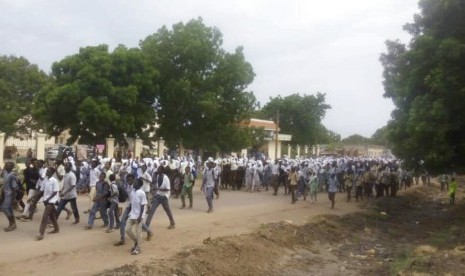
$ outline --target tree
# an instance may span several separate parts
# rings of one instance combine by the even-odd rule
[[[389,127],[385,126],[384,127],[377,129],[370,139],[373,144],[377,145],[381,145],[386,147],[390,147],[390,144],[388,140],[387,141],[388,128]]]
[[[48,79],[46,74],[35,65],[30,63],[25,57],[5,56],[0,56],[0,131],[5,133],[8,136],[14,135],[29,134],[31,130],[36,129],[36,123],[31,116],[31,110],[33,107],[33,98],[47,83]]]
[[[222,49],[222,34],[217,28],[205,26],[201,18],[184,23],[174,24],[171,30],[165,26],[143,40],[140,44],[142,50],[154,68],[158,69],[160,73],[157,79],[160,93],[157,97],[158,108],[157,113],[157,121],[160,125],[156,135],[163,138],[169,147],[174,147],[181,143],[188,148],[201,148],[208,151],[233,151],[249,146],[251,132],[246,129],[240,127],[240,122],[249,119],[256,99],[252,93],[245,90],[255,77],[252,67],[245,59],[242,48],[237,48],[234,53],[229,53]]]
[[[156,72],[146,61],[140,49],[133,48],[129,49],[124,46],[120,45],[110,53],[106,44],[98,46],[81,48],[78,53],[53,64],[52,71],[53,83],[36,96],[35,114],[38,119],[46,124],[46,131],[52,135],[58,135],[68,129],[71,136],[67,142],[72,143],[77,140],[83,143],[93,144],[104,143],[106,137],[114,136],[118,143],[124,143],[126,136],[133,137],[138,136],[143,139],[148,140],[154,126],[155,114],[153,105],[157,92],[155,82]]]
[[[465,46],[465,2],[458,0],[421,0],[419,3],[421,14],[415,16],[413,24],[406,24],[405,29],[413,36],[408,46],[396,41],[387,41],[387,53],[381,54],[381,61],[384,67],[384,77],[385,97],[392,99],[396,107],[392,114],[392,119],[388,124],[388,138],[392,142],[394,154],[404,160],[406,164],[415,167],[421,163],[432,172],[447,170],[465,171],[465,120],[465,110],[462,105],[465,100]]]
[[[293,135],[291,143],[294,145],[310,145],[319,143],[328,138],[328,130],[321,124],[321,120],[325,117],[326,110],[331,107],[325,103],[325,94],[318,93],[315,95],[306,95],[294,94],[284,97],[279,96],[275,98],[271,98],[269,102],[263,107],[262,112],[269,118],[275,118],[279,109],[279,122],[280,132]]]
[[[342,140],[342,143],[350,145],[365,145],[365,144],[370,142],[370,139],[358,134],[354,134],[347,137]]]

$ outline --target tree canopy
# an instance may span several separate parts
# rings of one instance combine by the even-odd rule
[[[5,56],[0,56],[0,132],[4,132],[8,136],[26,134],[30,132],[30,130],[35,128],[36,121],[32,120],[31,111],[33,107],[33,99],[36,93],[40,91],[47,83],[48,79],[46,74],[35,65],[30,63],[25,57]]]
[[[133,137],[138,136],[143,139],[148,139],[154,125],[155,113],[152,106],[157,95],[157,88],[154,82],[157,72],[154,68],[149,65],[141,51],[135,48],[129,49],[121,45],[110,53],[107,45],[80,48],[79,53],[67,57],[52,65],[52,71],[53,83],[38,93],[35,99],[35,114],[37,119],[45,123],[47,132],[52,135],[58,135],[68,129],[71,136],[68,144],[79,139],[81,143],[95,144],[104,142],[106,137],[115,137],[117,142],[123,142],[126,135]]]
[[[222,34],[217,28],[205,26],[201,18],[185,23],[177,23],[169,30],[165,25],[155,33],[145,38],[140,44],[142,50],[150,64],[160,72],[157,81],[159,92],[157,96],[157,121],[160,127],[157,131],[157,136],[167,141],[169,147],[173,147],[181,143],[188,148],[202,148],[209,151],[229,151],[238,150],[250,145],[252,131],[240,127],[240,122],[248,119],[255,103],[255,96],[250,92],[246,91],[247,86],[253,81],[255,75],[251,66],[245,59],[242,48],[238,48],[232,53],[226,52],[222,47]]]
[[[292,134],[292,144],[297,145],[309,145],[316,144],[329,139],[329,131],[321,124],[321,120],[325,117],[326,110],[331,107],[325,103],[325,94],[318,93],[315,95],[306,95],[294,94],[284,97],[279,96],[271,99],[263,108],[262,111],[264,117],[271,118],[275,118],[279,110],[279,125],[281,133]]]
[[[385,97],[392,99],[396,107],[392,114],[392,119],[388,125],[388,137],[393,146],[393,153],[404,160],[407,165],[414,167],[421,163],[428,169],[433,172],[448,170],[465,171],[465,119],[465,110],[463,106],[465,98],[465,2],[460,0],[421,0],[419,4],[421,13],[414,16],[414,23],[405,25],[405,29],[413,36],[410,43],[405,45],[398,41],[387,41],[387,52],[381,55],[381,61],[384,67],[384,79]]]

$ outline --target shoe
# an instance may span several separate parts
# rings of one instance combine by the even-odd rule
[[[188,209],[192,209],[193,207],[191,204],[188,208]]]
[[[120,246],[125,245],[125,240],[120,240],[120,241],[114,244],[114,246]]]
[[[92,229],[92,225],[87,225],[83,228],[86,230],[91,230]]]
[[[213,208],[209,208],[211,209],[208,209],[207,213],[212,213],[213,212]]]
[[[77,220],[76,220],[71,224],[75,225],[79,223],[79,219]]]
[[[90,213],[90,210],[85,210],[84,212],[85,214]]]
[[[131,253],[131,255],[139,255],[141,252],[142,251],[138,248],[135,248]]]
[[[68,211],[67,210],[67,214],[65,220],[69,220],[71,216],[72,212]]]
[[[187,207],[184,205],[179,208],[180,209],[185,209]]]
[[[147,232],[147,235],[146,240],[149,241],[150,241],[154,234],[151,232]]]
[[[39,235],[35,238],[37,242],[38,241],[39,241],[43,239],[44,238],[43,235]]]
[[[175,229],[175,225],[173,224],[172,224],[166,228],[168,229],[172,230],[170,229]]]
[[[59,233],[59,230],[51,230],[53,231],[49,231],[48,234],[54,234]]]
[[[20,218],[19,216],[19,220],[23,222],[28,222],[32,220],[31,218],[25,216],[21,216]]]
[[[53,224],[49,223],[48,223],[46,227],[47,228],[53,228],[54,227]]]
[[[9,232],[15,230],[17,228],[16,224],[13,224],[5,228],[4,229],[5,232]]]
[[[114,231],[113,228],[110,228],[105,231],[106,233],[110,233]]]
[[[108,227],[108,224],[104,224],[100,227],[104,228]]]

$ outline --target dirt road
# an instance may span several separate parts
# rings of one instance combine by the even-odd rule
[[[165,229],[169,223],[168,219],[162,208],[158,208],[151,225],[155,235],[151,241],[142,243],[142,255],[132,257],[129,253],[131,245],[129,238],[126,246],[116,247],[112,244],[119,240],[119,231],[107,234],[101,226],[102,220],[96,220],[96,227],[89,231],[84,231],[88,216],[82,213],[88,203],[87,196],[79,196],[78,201],[81,213],[81,224],[71,226],[72,218],[68,221],[64,219],[64,212],[59,220],[60,234],[46,235],[43,241],[35,241],[43,209],[41,207],[32,222],[18,222],[18,230],[8,233],[0,231],[0,275],[23,275],[27,274],[44,275],[87,275],[100,272],[107,269],[134,262],[144,263],[154,258],[167,258],[182,250],[198,246],[207,238],[248,233],[257,230],[261,224],[282,221],[291,221],[297,224],[303,224],[316,215],[327,214],[341,215],[360,210],[355,203],[345,203],[345,194],[336,194],[336,209],[330,210],[326,193],[319,194],[319,201],[316,205],[300,199],[295,205],[290,205],[290,198],[281,194],[275,197],[268,192],[247,193],[243,191],[221,191],[220,199],[214,201],[214,213],[206,214],[206,203],[202,194],[196,190],[194,194],[194,208],[190,210],[179,210],[180,200],[171,199],[170,203],[176,223],[176,230]],[[0,224],[2,228],[7,225],[4,215],[0,212]]]

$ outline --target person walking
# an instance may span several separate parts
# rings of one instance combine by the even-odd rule
[[[109,219],[109,224],[106,233],[111,233],[114,229],[118,229],[119,227],[120,222],[119,217],[119,205],[118,207],[119,201],[119,193],[118,188],[115,181],[116,179],[115,174],[111,174],[109,177],[110,185],[109,190],[110,194],[108,198],[109,203],[110,205],[108,213]],[[116,225],[115,227],[115,223],[116,221]]]
[[[53,224],[54,230],[50,231],[49,234],[54,234],[59,232],[59,227],[57,222],[55,205],[59,199],[58,195],[59,189],[59,183],[57,179],[52,176],[55,174],[55,168],[49,167],[46,172],[46,179],[42,181],[39,195],[42,199],[45,207],[40,226],[39,230],[39,234],[36,238],[37,241],[43,240],[44,236],[45,230],[49,221]]]
[[[77,181],[76,176],[74,172],[72,172],[72,164],[67,162],[64,166],[65,172],[63,179],[63,189],[59,194],[61,198],[58,207],[56,211],[56,216],[58,220],[61,212],[65,207],[69,202],[73,213],[75,221],[71,224],[79,224],[80,218],[76,200],[77,198],[77,188],[76,190]]]
[[[93,228],[93,224],[96,216],[97,211],[99,211],[102,219],[104,223],[103,227],[108,227],[107,205],[108,199],[107,199],[109,191],[109,184],[105,181],[106,175],[103,171],[99,176],[99,180],[95,185],[96,195],[93,201],[93,205],[89,215],[88,224],[84,229],[89,230]]]
[[[338,190],[338,181],[336,175],[333,173],[332,173],[328,181],[328,197],[331,202],[331,209],[334,209],[335,203],[335,197],[336,193]]]
[[[191,209],[193,206],[193,196],[192,192],[194,183],[194,177],[189,166],[187,166],[183,175],[182,174],[183,185],[181,195],[181,200],[182,204],[181,209],[182,209],[186,208],[185,199],[186,194],[187,194],[189,201],[189,207],[187,208]]]
[[[165,169],[163,166],[159,166],[157,170],[157,176],[153,184],[151,189],[153,197],[150,208],[147,212],[147,217],[145,222],[142,226],[142,230],[147,232],[147,240],[150,240],[153,234],[150,228],[151,221],[156,210],[160,204],[161,204],[167,215],[169,219],[170,223],[168,229],[175,229],[175,222],[169,205],[170,189],[170,181],[168,177],[165,173]]]
[[[213,196],[215,185],[215,171],[213,168],[213,163],[212,161],[208,161],[206,165],[207,167],[204,172],[201,190],[203,191],[206,196],[206,200],[208,205],[208,209],[207,212],[209,213],[213,212]]]
[[[8,227],[4,228],[4,232],[9,232],[14,230],[17,228],[15,219],[14,215],[13,206],[16,196],[17,191],[19,188],[19,181],[16,175],[14,174],[13,169],[15,164],[11,162],[7,162],[4,167],[4,171],[3,198],[2,209],[4,213],[7,218],[9,223]]]
[[[120,218],[120,241],[119,241],[113,245],[117,246],[121,246],[125,244],[125,235],[126,225],[129,218],[129,214],[131,210],[130,205],[133,193],[132,193],[135,189],[136,184],[134,182],[135,178],[133,174],[132,173],[128,173],[125,178],[125,186],[126,192],[128,196],[128,200],[129,204],[125,209],[123,213]]]
[[[455,177],[452,177],[451,180],[449,187],[449,192],[451,206],[455,204],[455,196],[457,189],[457,183]]]
[[[291,195],[291,202],[293,205],[297,201],[296,194],[296,190],[298,182],[298,173],[295,167],[292,167],[290,172],[289,175],[288,182],[289,180],[289,192]]]
[[[131,255],[137,255],[141,253],[140,243],[141,225],[145,207],[147,204],[147,198],[145,193],[141,189],[143,182],[140,178],[134,185],[134,191],[130,194],[131,201],[128,207],[129,211],[127,223],[126,228],[126,232],[129,237],[133,240],[134,244],[133,248],[131,250]]]

